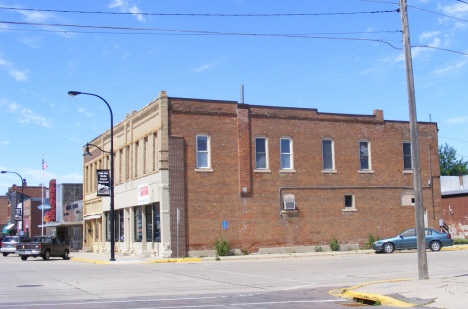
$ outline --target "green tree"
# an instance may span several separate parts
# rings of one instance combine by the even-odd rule
[[[456,150],[452,147],[445,143],[445,145],[439,146],[439,155],[441,174],[443,176],[457,176],[461,174],[464,175],[468,175],[468,161],[463,162],[463,159],[457,160],[456,157]]]

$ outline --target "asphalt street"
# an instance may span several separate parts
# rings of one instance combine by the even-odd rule
[[[203,308],[219,307],[260,308],[341,308],[348,300],[330,295],[329,291],[375,281],[407,278],[418,279],[417,254],[413,251],[405,251],[401,253],[383,254],[334,255],[277,259],[207,261],[182,263],[140,263],[94,264],[71,260],[53,259],[46,261],[39,259],[30,259],[23,261],[17,256],[0,257],[0,272],[1,308]],[[465,262],[468,257],[468,250],[428,252],[429,274],[431,278],[441,278],[468,274],[468,267]]]

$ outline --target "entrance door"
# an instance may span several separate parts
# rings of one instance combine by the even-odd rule
[[[74,226],[69,229],[70,233],[69,238],[71,243],[69,244],[71,245],[70,248],[72,250],[81,250],[82,248],[82,226]]]

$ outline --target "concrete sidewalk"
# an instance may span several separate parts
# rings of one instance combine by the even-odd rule
[[[371,304],[378,304],[397,307],[436,308],[464,309],[468,307],[468,274],[461,274],[455,277],[435,278],[424,280],[403,279],[369,282],[356,286],[329,291],[331,295],[349,299],[356,299],[361,302]],[[174,259],[164,259],[146,255],[115,255],[116,261],[109,261],[110,253],[96,254],[98,253],[71,252],[69,258],[73,261],[99,264],[160,263],[203,262],[215,261],[215,257]],[[221,261],[240,261],[274,259],[289,259],[321,257],[343,255],[352,255],[375,254],[374,250],[353,250],[351,251],[295,253],[287,254],[256,254],[235,256],[221,257]],[[468,245],[458,245],[441,249],[445,251],[452,250],[468,250]]]

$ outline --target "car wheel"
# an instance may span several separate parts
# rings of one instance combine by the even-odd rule
[[[28,257],[29,256],[26,256],[22,255],[21,258],[22,261],[26,261]]]
[[[393,244],[391,243],[385,243],[382,248],[383,252],[387,253],[391,253],[394,252],[395,248]]]
[[[66,260],[70,259],[69,258],[69,252],[67,251],[66,250],[63,256],[63,259]]]
[[[440,242],[438,241],[434,241],[432,242],[431,242],[429,246],[432,252],[433,251],[440,251],[442,246]]]
[[[3,255],[4,257],[8,256],[8,253],[3,253]]]
[[[49,260],[50,256],[50,250],[47,250],[43,256],[42,255],[43,260]]]

